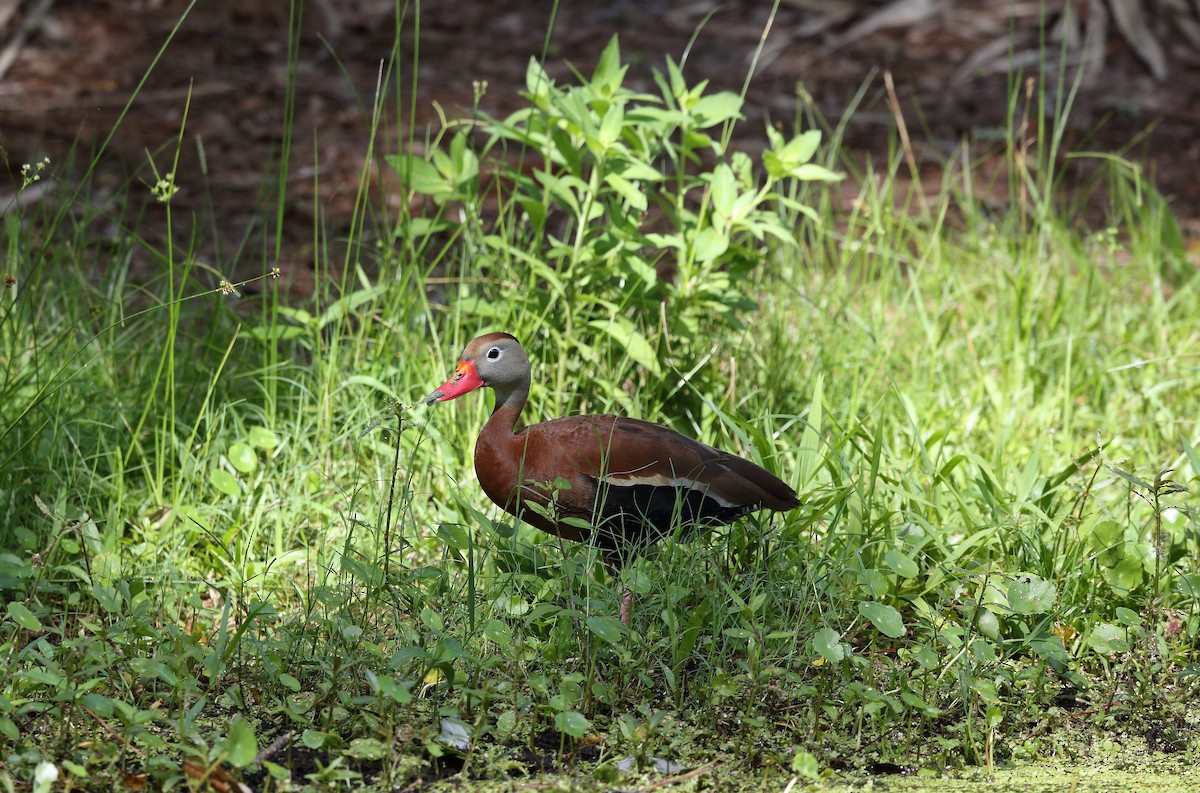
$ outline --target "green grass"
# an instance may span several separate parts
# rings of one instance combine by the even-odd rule
[[[4,218],[5,268],[17,281],[0,296],[0,587],[8,604],[0,632],[1,785],[16,790],[49,762],[75,787],[105,789],[124,776],[178,788],[206,773],[242,777],[258,789],[397,788],[446,776],[497,784],[553,771],[565,789],[639,785],[668,760],[729,788],[781,789],[791,778],[851,780],[896,768],[933,770],[1075,756],[1146,734],[1194,759],[1200,547],[1194,491],[1200,471],[1200,309],[1195,278],[1165,203],[1132,162],[1103,156],[1106,180],[1067,194],[1050,109],[1014,89],[1004,185],[986,185],[966,154],[946,163],[942,192],[921,203],[902,185],[903,153],[865,173],[840,160],[807,107],[762,163],[726,150],[741,98],[689,85],[665,63],[657,97],[630,94],[615,45],[592,76],[558,87],[531,66],[528,107],[508,119],[477,118],[432,131],[430,159],[390,158],[426,211],[388,218],[365,186],[340,271],[317,227],[321,285],[310,304],[233,297],[190,246],[162,246],[122,214],[117,239],[95,240],[92,222],[109,219],[84,179],[55,206],[9,207]],[[482,496],[470,460],[487,399],[403,411],[445,377],[467,339],[491,328],[516,332],[534,358],[536,383],[527,420],[604,409],[653,419],[765,464],[799,489],[805,505],[784,517],[751,519],[696,543],[664,543],[621,575],[640,598],[630,630],[615,619],[621,587],[601,572],[594,551],[515,526]],[[859,192],[849,209],[834,206],[825,181],[844,169]],[[1072,211],[1103,188],[1107,221],[1089,228]],[[134,284],[129,262],[150,255],[159,277]],[[143,202],[132,179],[120,199]]]

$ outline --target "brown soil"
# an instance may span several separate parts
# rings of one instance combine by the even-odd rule
[[[973,157],[998,145],[1005,133],[1012,59],[1036,72],[1040,4],[993,0],[958,3],[911,0],[891,4],[910,15],[888,26],[883,2],[788,0],[775,20],[755,76],[738,145],[755,150],[765,121],[791,126],[798,92],[810,94],[823,116],[840,119],[860,89],[864,97],[850,118],[844,139],[855,157],[884,157],[893,141],[894,118],[884,90],[883,71],[891,70],[918,158],[935,180],[940,162],[969,140]],[[128,183],[133,199],[111,202],[112,227],[144,225],[164,213],[144,186],[155,182],[150,162],[166,173],[183,128],[175,209],[196,212],[205,250],[228,269],[273,251],[275,206],[263,186],[278,158],[287,78],[287,3],[264,0],[203,0],[192,10],[104,150],[97,183],[114,191]],[[98,150],[121,117],[123,106],[184,11],[184,0],[17,0],[17,14],[3,26],[2,51],[16,56],[0,80],[0,145],[13,186],[0,189],[0,208],[19,184],[20,165],[50,157],[50,176],[23,198],[37,201],[41,190],[71,190],[86,162],[68,160],[73,142],[82,153]],[[392,56],[395,4],[381,0],[308,0],[300,42],[293,149],[289,165],[281,263],[308,262],[316,214],[332,236],[346,228],[369,139],[369,105],[383,61]],[[1110,32],[1105,50],[1089,64],[1069,118],[1064,149],[1121,151],[1145,165],[1194,236],[1200,228],[1200,52],[1156,22],[1167,49],[1168,75],[1156,80],[1122,38]],[[556,78],[570,79],[570,64],[586,74],[611,36],[618,33],[633,87],[653,88],[651,73],[667,53],[679,59],[696,33],[685,70],[690,79],[710,78],[714,88],[739,89],[769,16],[769,1],[562,0],[554,21],[547,67]],[[469,113],[477,81],[488,83],[480,106],[496,115],[515,108],[528,59],[541,53],[553,4],[523,0],[443,0],[421,3],[417,125],[436,125],[438,105],[451,117]],[[393,102],[377,144],[386,151],[398,150],[403,139]],[[409,89],[414,37],[411,11],[401,36],[404,91]],[[301,267],[292,288],[309,289]],[[1079,47],[1068,47],[1068,56],[1078,61]],[[1068,90],[1077,70],[1065,74]]]

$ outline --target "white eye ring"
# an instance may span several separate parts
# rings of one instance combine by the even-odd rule
[[[487,352],[486,357],[490,360],[494,360],[498,359],[501,355],[501,349],[498,347],[491,347]]]

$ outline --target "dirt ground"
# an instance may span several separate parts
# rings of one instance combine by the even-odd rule
[[[1165,43],[1167,74],[1157,80],[1143,58],[1110,28],[1101,32],[1107,44],[1087,57],[1077,40],[1096,23],[1096,2],[1071,0],[1080,17],[1074,27],[1060,16],[1065,2],[898,0],[892,2],[787,0],[772,25],[749,94],[750,106],[737,143],[748,150],[759,148],[764,121],[792,123],[798,91],[809,94],[827,119],[840,119],[859,91],[863,97],[847,128],[844,141],[857,158],[886,154],[895,120],[884,91],[883,70],[891,70],[918,157],[936,178],[938,162],[970,139],[973,156],[997,145],[1004,133],[1012,62],[1037,70],[1041,6],[1052,11],[1046,49],[1068,58],[1067,89],[1080,67],[1085,76],[1068,120],[1065,149],[1122,151],[1145,164],[1195,240],[1200,227],[1200,50],[1170,30],[1170,19],[1155,19],[1154,33]],[[160,211],[144,186],[154,183],[150,162],[168,172],[191,89],[178,174],[182,189],[173,206],[196,213],[208,252],[235,269],[240,252],[257,264],[274,240],[274,205],[262,189],[279,149],[286,85],[287,3],[270,0],[199,0],[105,148],[96,182],[114,191],[129,183],[137,200],[112,203],[112,225],[142,224]],[[0,183],[0,213],[9,204],[22,164],[50,157],[49,177],[22,198],[26,202],[72,186],[86,163],[67,160],[73,142],[84,152],[97,150],[117,123],[125,103],[186,8],[185,0],[0,0],[0,143],[10,183]],[[299,46],[298,88],[283,234],[283,263],[311,260],[312,223],[318,213],[330,234],[346,228],[368,141],[368,110],[382,62],[390,56],[396,29],[396,5],[382,0],[308,0]],[[679,60],[695,34],[684,72],[692,80],[709,77],[714,88],[739,90],[772,7],[766,0],[690,0],[562,0],[553,19],[548,68],[559,79],[570,79],[570,65],[587,74],[610,36],[619,34],[632,85],[653,88],[651,73],[668,53]],[[527,61],[542,51],[554,4],[524,0],[444,0],[420,3],[417,125],[436,125],[438,106],[451,116],[469,113],[476,81],[488,82],[482,108],[499,115],[516,107]],[[405,91],[410,86],[415,8],[410,8],[402,33]],[[391,127],[379,139],[384,150],[395,151],[406,136]],[[301,293],[312,286],[302,276],[291,283]]]

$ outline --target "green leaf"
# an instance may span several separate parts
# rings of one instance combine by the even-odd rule
[[[915,578],[919,572],[919,568],[915,561],[910,557],[896,550],[891,550],[885,553],[885,560],[890,568],[898,575],[904,578]]]
[[[791,763],[791,771],[801,777],[815,781],[820,779],[820,770],[817,758],[809,752],[804,750],[799,750],[793,757]]]
[[[371,738],[356,738],[351,740],[345,751],[348,756],[362,760],[380,760],[388,756],[388,746],[379,740]]]
[[[279,446],[279,439],[276,433],[266,427],[258,426],[249,427],[248,437],[247,439],[251,446],[268,452]]]
[[[721,163],[714,169],[710,178],[712,206],[717,217],[723,219],[729,218],[733,211],[734,204],[739,194],[739,187],[733,171],[727,163]]]
[[[858,610],[860,614],[870,620],[875,627],[890,638],[898,638],[906,634],[906,630],[901,615],[894,607],[874,601],[859,602]]]
[[[620,644],[625,627],[623,623],[615,617],[607,616],[592,616],[587,619],[588,630],[603,640],[614,645]]]
[[[230,726],[226,746],[228,762],[235,767],[242,768],[253,762],[258,752],[255,734],[248,722],[241,718],[235,718]]]
[[[39,631],[44,628],[36,616],[23,604],[15,601],[8,603],[7,610],[8,616],[12,619],[22,628],[29,631]]]
[[[556,728],[561,732],[566,734],[574,738],[579,738],[583,736],[591,726],[591,722],[583,714],[573,711],[568,710],[557,713],[554,720]]]
[[[1153,489],[1152,485],[1144,480],[1129,472],[1113,467],[1109,467],[1112,472],[1124,479],[1137,488],[1145,491],[1149,491]]]
[[[110,718],[113,714],[115,709],[113,700],[106,696],[96,693],[89,693],[84,695],[80,699],[80,703],[86,707],[101,718]]]
[[[1141,616],[1136,612],[1130,609],[1123,607],[1118,607],[1114,610],[1117,621],[1123,625],[1130,627],[1140,627],[1142,623]]]
[[[1143,564],[1134,554],[1124,555],[1114,566],[1102,568],[1104,579],[1113,592],[1119,595],[1128,595],[1141,585],[1143,578]]]
[[[310,749],[317,749],[322,747],[326,742],[329,736],[326,732],[310,729],[305,729],[301,736],[301,742]]]
[[[437,535],[447,545],[459,551],[468,551],[472,546],[472,540],[469,530],[465,525],[458,523],[443,523],[438,526]]]
[[[1109,623],[1098,623],[1087,636],[1086,643],[1100,655],[1116,655],[1128,652],[1129,646],[1126,629]]]
[[[1016,614],[1027,615],[1044,613],[1052,609],[1057,598],[1057,589],[1053,583],[1042,579],[1038,576],[1026,573],[1021,575],[1008,585],[1008,597],[1010,606]]]
[[[860,570],[856,576],[858,585],[870,596],[877,598],[886,595],[889,590],[889,585],[887,577],[880,571],[874,569]],[[808,431],[806,429],[805,434],[807,438]]]
[[[936,651],[927,645],[922,645],[915,655],[915,660],[923,669],[930,670],[937,668],[941,665],[940,657]]]
[[[978,614],[977,619],[977,625],[981,633],[989,638],[994,640],[998,637],[1000,630],[1000,624],[997,615],[992,611],[985,609],[981,609]]]
[[[842,637],[839,632],[831,628],[826,627],[818,631],[809,639],[809,647],[830,663],[840,663],[846,656],[846,649],[841,641]]]
[[[210,471],[210,483],[219,491],[230,496],[237,496],[241,493],[239,482],[234,476],[224,469],[219,467],[214,466]]]
[[[638,187],[621,176],[610,172],[605,178],[605,182],[628,204],[630,208],[639,212],[645,211],[648,205],[646,196]]]
[[[405,705],[410,703],[413,699],[411,691],[412,684],[407,682],[401,682],[389,675],[384,675],[376,678],[376,682],[381,693],[399,705]]]
[[[420,157],[406,154],[397,154],[386,157],[387,161],[405,181],[409,188],[418,193],[434,196],[444,196],[452,192],[449,182],[438,170],[433,164]]]
[[[723,233],[711,227],[708,227],[699,232],[695,239],[695,254],[698,262],[710,262],[715,260],[726,252],[729,247],[729,238]]]
[[[1085,524],[1086,528],[1081,533],[1086,535],[1090,542],[1090,546],[1093,551],[1102,552],[1115,549],[1123,543],[1123,529],[1117,521],[1110,519],[1102,519],[1089,525]]]
[[[709,127],[718,125],[730,120],[742,118],[741,113],[742,100],[738,95],[732,92],[725,91],[702,97],[695,102],[690,108],[690,114],[701,127]]]
[[[1002,702],[998,689],[993,681],[977,677],[972,682],[971,687],[973,691],[984,703],[991,704],[998,704]]]
[[[788,175],[797,180],[806,181],[836,182],[844,179],[844,175],[821,166],[809,163],[800,165],[789,169]]]
[[[821,130],[813,129],[797,135],[786,143],[779,152],[780,156],[790,162],[798,165],[810,161],[817,151],[821,138]]]
[[[658,360],[653,348],[645,337],[630,320],[619,316],[614,316],[607,320],[590,320],[587,325],[606,334],[633,360],[653,375],[658,375],[660,371]]]
[[[592,88],[606,98],[611,97],[620,86],[628,67],[622,65],[618,37],[614,35],[606,46],[601,55],[591,81]]]
[[[227,452],[227,456],[234,468],[242,474],[249,474],[255,470],[257,463],[257,458],[253,449],[246,443],[238,442],[231,445]]]
[[[468,146],[468,132],[464,129],[455,135],[451,142],[447,176],[456,187],[466,185],[472,182],[478,177],[479,169],[479,164],[477,156]]]

